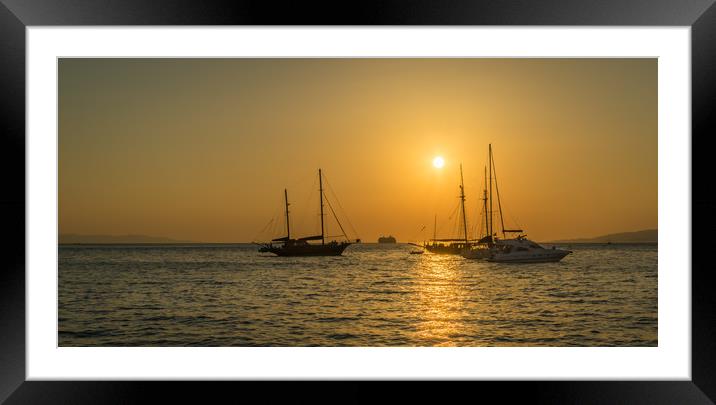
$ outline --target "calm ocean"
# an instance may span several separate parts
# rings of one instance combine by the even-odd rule
[[[350,246],[341,257],[287,258],[259,253],[254,245],[95,245],[59,246],[59,285],[58,322],[60,346],[657,346],[657,245],[562,245],[574,252],[558,263],[536,264],[495,264],[446,255],[410,255],[411,245],[359,244]]]

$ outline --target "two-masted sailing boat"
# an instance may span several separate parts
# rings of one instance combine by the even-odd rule
[[[322,172],[320,168],[318,171],[319,181],[319,190],[321,235],[303,237],[295,239],[291,237],[288,195],[286,188],[284,192],[285,206],[286,236],[274,239],[269,243],[262,244],[258,252],[268,252],[273,253],[279,256],[340,256],[346,248],[353,243],[347,240],[347,236],[330,203],[328,205],[336,220],[346,240],[339,242],[335,240],[327,243],[326,240],[324,221],[324,198],[325,198],[323,186]],[[320,241],[320,244],[312,244],[308,241]]]
[[[433,238],[428,241],[423,243],[423,247],[428,251],[432,253],[443,254],[461,254],[462,251],[469,248],[474,241],[469,241],[467,229],[467,221],[465,209],[465,197],[462,165],[460,165],[460,198],[463,238],[451,238],[437,239],[437,216],[435,217],[434,232]]]
[[[488,157],[489,177],[485,180],[486,188],[483,193],[483,209],[486,230],[485,235],[478,242],[468,247],[461,252],[463,257],[471,259],[483,259],[494,262],[530,263],[549,262],[556,262],[573,252],[556,248],[546,249],[537,243],[526,238],[522,229],[505,229],[504,221],[491,144],[490,143]],[[498,238],[494,229],[493,210],[493,182],[496,195],[501,227],[502,238]],[[518,234],[512,238],[507,238],[507,234]]]

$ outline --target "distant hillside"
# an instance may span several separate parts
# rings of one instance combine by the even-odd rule
[[[65,234],[59,234],[59,244],[131,244],[135,243],[139,244],[144,243],[194,243],[191,241],[179,240],[163,237],[158,237],[142,235],[87,235]]]
[[[587,238],[564,240],[553,241],[553,243],[605,243],[609,242],[614,243],[654,243],[658,242],[658,229],[652,229],[650,230],[645,230],[633,232],[629,232],[610,234],[591,238]]]

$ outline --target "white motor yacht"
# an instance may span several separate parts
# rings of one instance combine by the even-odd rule
[[[557,262],[572,252],[567,250],[559,249],[553,246],[551,250],[543,247],[535,242],[528,239],[525,236],[521,235],[513,239],[498,239],[494,247],[491,248],[486,260],[492,262],[515,263],[530,263]]]

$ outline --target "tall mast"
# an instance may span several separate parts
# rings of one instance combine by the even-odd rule
[[[321,230],[321,236],[322,244],[325,244],[324,228],[323,199],[322,178],[322,173],[320,167],[319,170],[319,188],[320,204],[320,208]]]
[[[485,217],[485,223],[486,233],[489,233],[488,225],[487,210],[487,167],[485,167],[484,170],[484,175],[485,187],[483,190],[483,201],[484,205],[483,209]]]
[[[468,239],[466,219],[465,208],[465,201],[464,184],[463,177],[462,166],[460,163],[460,167],[461,183],[460,187],[461,195],[460,193],[463,221],[464,235],[466,246],[467,248]]]
[[[489,174],[489,224],[488,229],[490,237],[490,240],[492,240],[493,231],[493,227],[492,196],[492,153],[491,144],[489,144]]]
[[[286,219],[287,237],[290,241],[290,229],[289,210],[289,205],[287,195],[287,191],[285,188],[284,192],[285,196],[285,211]]]

